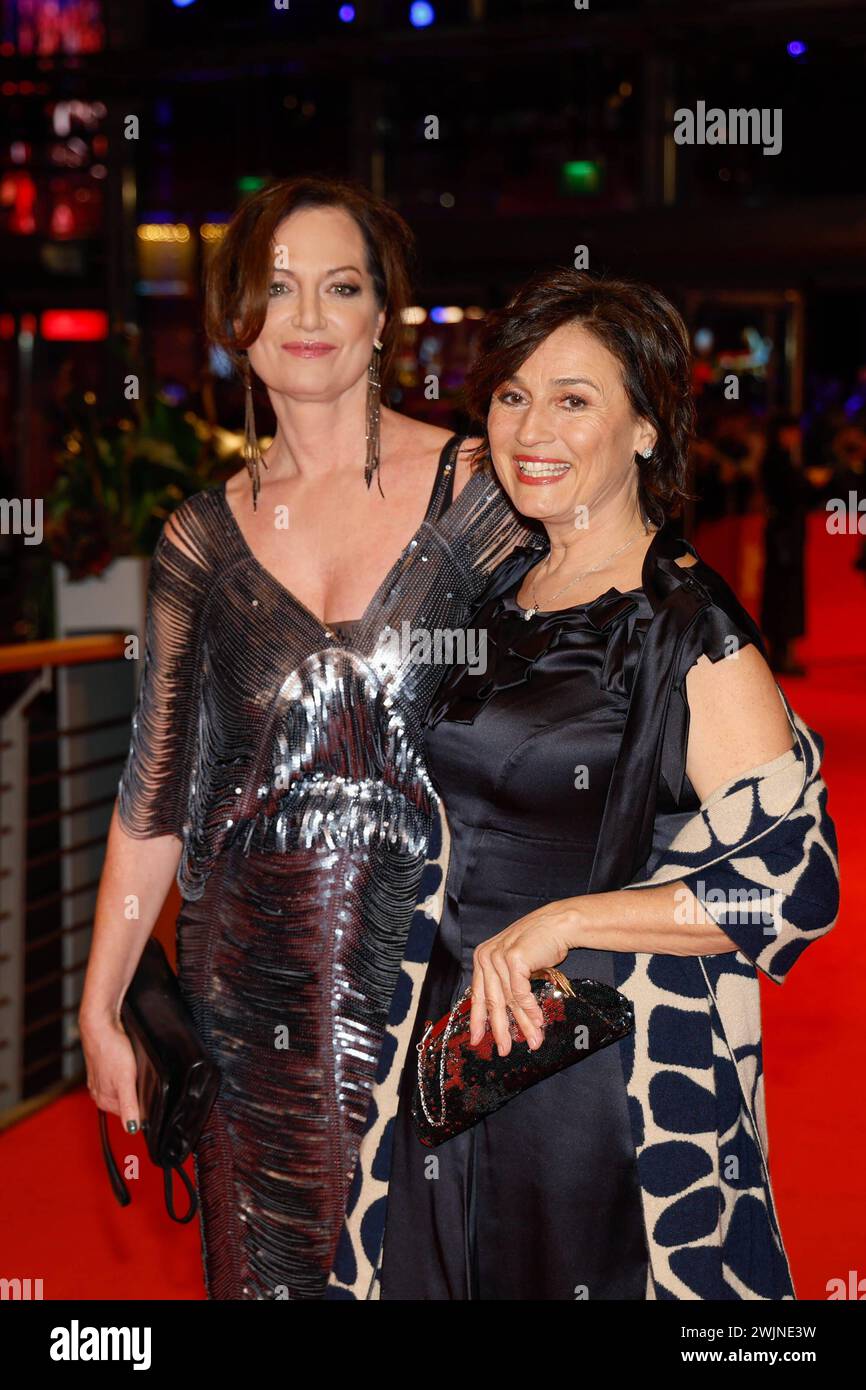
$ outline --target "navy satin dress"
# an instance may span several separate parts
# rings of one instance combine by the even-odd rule
[[[515,559],[517,578],[480,607],[471,625],[487,635],[487,671],[456,667],[447,675],[428,712],[425,737],[428,768],[444,802],[452,840],[443,916],[423,988],[396,1120],[381,1280],[381,1298],[412,1300],[640,1300],[646,1298],[648,1263],[640,1192],[620,1051],[622,1043],[612,1045],[530,1089],[469,1131],[430,1151],[419,1143],[411,1121],[410,1104],[417,1077],[416,1043],[427,1020],[441,1017],[471,981],[473,948],[539,906],[587,891],[610,777],[621,741],[633,677],[653,610],[644,590],[610,590],[588,604],[525,619],[516,599],[525,566]],[[613,953],[582,948],[570,951],[560,967],[568,977],[587,977],[614,984]],[[656,824],[700,805],[683,769],[684,790],[677,807],[660,792]]]

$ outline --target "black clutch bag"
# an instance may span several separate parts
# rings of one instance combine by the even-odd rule
[[[537,1050],[531,1051],[509,1012],[512,1051],[500,1057],[489,1022],[478,1045],[469,1044],[470,992],[468,988],[449,1012],[435,1024],[429,1021],[418,1045],[418,1079],[412,1103],[412,1119],[421,1142],[431,1148],[468,1129],[526,1089],[631,1033],[634,1028],[633,1005],[624,995],[604,983],[589,979],[568,980],[560,971],[551,969],[534,973],[530,985],[543,1014],[543,1041]]]
[[[181,1166],[198,1142],[218,1090],[220,1072],[205,1050],[183,998],[176,977],[158,940],[150,937],[121,1007],[121,1022],[133,1048],[137,1066],[137,1096],[141,1123],[151,1160],[163,1170],[166,1208],[170,1217],[181,1224],[192,1220],[198,1208],[197,1192]],[[126,1184],[118,1169],[108,1140],[106,1112],[98,1111],[103,1153],[114,1193],[122,1207],[132,1201]],[[176,1171],[189,1195],[189,1210],[179,1217],[174,1210],[172,1178]]]

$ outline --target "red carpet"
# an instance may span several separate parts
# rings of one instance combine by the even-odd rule
[[[862,728],[866,643],[866,577],[851,568],[858,538],[827,535],[819,515],[812,519],[809,549],[809,638],[800,649],[810,671],[807,678],[784,683],[793,708],[825,738],[829,804],[840,838],[843,911],[831,935],[808,950],[782,988],[762,979],[765,1060],[771,1173],[799,1299],[826,1298],[826,1282],[863,1268],[866,1228],[860,1162],[866,1138],[861,1092],[864,1071],[863,1008],[860,992],[866,961],[866,944],[851,928],[866,917],[866,852],[855,831],[866,792],[866,756]],[[83,1088],[12,1128],[0,1143],[0,1226],[3,1232],[0,1276],[42,1278],[45,1298],[202,1299],[198,1220],[183,1228],[170,1222],[164,1210],[161,1179],[147,1159],[141,1137],[125,1140],[118,1120],[111,1118],[112,1143],[117,1157],[128,1152],[139,1155],[141,1173],[130,1208],[118,1208],[104,1174],[95,1109]]]
[[[826,1299],[826,1282],[855,1270],[865,1276],[866,1221],[861,1160],[866,1134],[862,1096],[865,1058],[861,988],[866,966],[866,944],[854,927],[866,917],[866,848],[856,832],[866,793],[866,740],[862,729],[866,688],[866,575],[851,568],[862,537],[826,534],[823,514],[810,517],[807,583],[809,637],[799,645],[808,677],[782,681],[791,705],[825,741],[824,776],[839,840],[842,905],[839,921],[827,937],[807,950],[782,987],[761,978],[771,1175],[798,1298]]]

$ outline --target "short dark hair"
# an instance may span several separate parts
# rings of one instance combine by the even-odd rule
[[[691,378],[691,351],[688,331],[680,313],[661,292],[645,284],[564,267],[535,275],[518,290],[504,308],[489,315],[482,326],[478,353],[468,374],[465,389],[467,405],[484,438],[473,454],[474,468],[491,464],[486,422],[494,392],[517,373],[528,357],[557,329],[572,322],[583,324],[612,354],[620,364],[625,392],[636,415],[649,421],[656,429],[657,443],[649,460],[637,455],[639,503],[646,521],[658,526],[680,511],[683,499],[692,496],[685,491],[690,445],[695,433],[695,409]]]
[[[365,245],[367,265],[379,307],[386,311],[381,368],[382,383],[386,386],[403,331],[402,312],[409,302],[415,247],[413,232],[398,212],[359,183],[314,176],[272,182],[247,198],[232,218],[224,236],[212,251],[206,272],[205,321],[208,338],[225,350],[237,367],[246,349],[260,336],[265,320],[268,302],[268,287],[273,269],[273,240],[278,225],[295,211],[312,207],[332,207],[344,209],[359,226]]]

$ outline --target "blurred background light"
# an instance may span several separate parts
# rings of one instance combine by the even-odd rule
[[[463,309],[458,306],[436,306],[430,310],[430,320],[436,323],[456,323],[462,321],[464,316]]]
[[[561,188],[564,193],[579,195],[595,194],[601,190],[602,178],[602,171],[599,161],[587,160],[574,160],[565,162],[561,167]]]
[[[427,27],[435,22],[435,12],[432,5],[423,0],[416,0],[410,7],[409,15],[410,23],[417,28]]]

